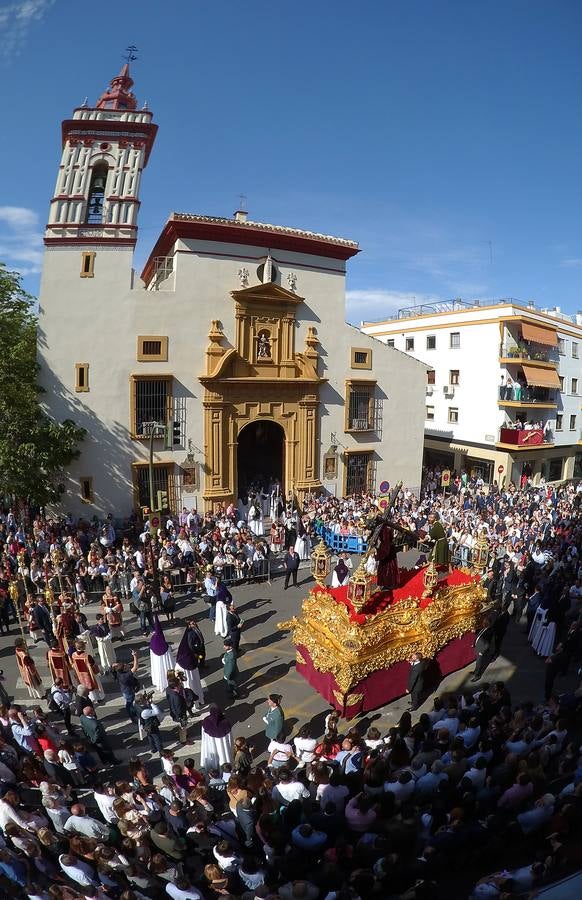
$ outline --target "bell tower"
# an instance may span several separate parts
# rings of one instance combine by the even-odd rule
[[[62,122],[62,156],[44,240],[47,249],[83,245],[133,248],[136,242],[140,179],[158,130],[146,105],[139,111],[127,62],[92,108],[86,102],[74,111],[73,117]]]

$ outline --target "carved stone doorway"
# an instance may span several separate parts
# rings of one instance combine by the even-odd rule
[[[267,489],[276,478],[284,489],[283,480],[285,468],[284,463],[285,435],[283,427],[274,421],[261,419],[252,422],[243,427],[238,436],[237,449],[237,492],[239,497],[246,497],[250,487]]]

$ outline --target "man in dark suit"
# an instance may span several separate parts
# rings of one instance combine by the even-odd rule
[[[476,657],[476,666],[470,681],[475,682],[479,681],[493,658],[494,652],[494,630],[490,620],[486,618],[481,629],[477,634],[475,641]]]
[[[285,569],[285,576],[284,589],[287,590],[291,576],[293,580],[293,586],[297,586],[297,575],[300,561],[299,556],[296,552],[293,547],[290,547],[286,554],[284,559]]]
[[[223,677],[226,682],[229,694],[234,698],[238,698],[238,692],[237,679],[239,672],[237,664],[237,657],[233,647],[232,643],[227,637],[224,642],[224,653],[222,660],[224,668]]]
[[[411,701],[411,710],[415,710],[421,705],[425,689],[425,677],[429,662],[418,653],[413,653],[410,662],[411,667],[408,678],[408,684],[407,691],[410,695]]]
[[[54,639],[54,637],[50,612],[44,603],[42,603],[35,599],[32,604],[30,610],[30,615],[37,628],[42,630],[44,639],[50,647]]]

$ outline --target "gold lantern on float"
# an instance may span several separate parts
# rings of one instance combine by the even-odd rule
[[[474,569],[480,571],[484,570],[487,566],[489,555],[489,544],[485,533],[482,531],[477,540],[472,553],[472,565]]]
[[[434,591],[438,583],[439,578],[436,564],[433,558],[426,568],[423,577],[423,581],[425,589],[422,595],[423,598],[432,597]]]
[[[371,595],[371,576],[366,569],[365,564],[365,559],[362,559],[358,567],[349,580],[348,585],[348,598],[354,610],[358,613],[366,607]]]
[[[315,580],[319,586],[323,587],[326,579],[329,575],[331,570],[331,552],[322,538],[319,543],[311,554],[311,572]]]

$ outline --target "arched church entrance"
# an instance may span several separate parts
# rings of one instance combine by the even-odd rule
[[[266,492],[275,479],[283,486],[285,434],[283,427],[274,421],[266,420],[258,420],[248,424],[239,432],[237,448],[238,497],[245,497],[251,489],[263,488]]]

